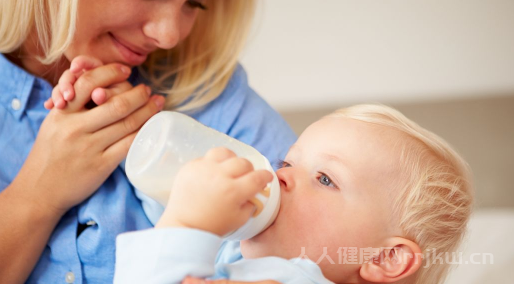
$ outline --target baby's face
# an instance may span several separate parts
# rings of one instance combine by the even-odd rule
[[[379,248],[384,246],[384,239],[401,234],[392,220],[390,208],[395,195],[393,189],[398,175],[397,167],[399,153],[394,146],[397,140],[396,133],[383,127],[346,118],[324,118],[309,126],[288,153],[283,167],[276,172],[281,185],[281,206],[277,219],[267,230],[255,237],[241,243],[242,253],[245,258],[276,256],[288,259],[301,256],[303,246],[306,256],[316,263],[325,250],[335,264],[324,258],[319,264],[325,276],[335,282],[347,282],[355,280],[360,265],[342,264],[344,248]]]

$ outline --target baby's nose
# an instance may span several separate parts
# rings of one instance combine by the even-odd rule
[[[295,184],[294,181],[294,170],[290,167],[286,167],[288,168],[282,168],[277,171],[276,174],[279,181],[281,190],[288,192],[289,192],[293,189]]]

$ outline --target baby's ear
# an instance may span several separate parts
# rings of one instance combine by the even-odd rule
[[[386,243],[386,247],[380,249],[380,254],[374,257],[362,265],[360,271],[360,276],[365,280],[374,283],[392,283],[404,279],[413,274],[422,266],[422,259],[421,250],[417,244],[404,238],[398,237],[387,239]]]

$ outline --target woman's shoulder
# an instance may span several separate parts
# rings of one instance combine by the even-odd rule
[[[262,120],[274,120],[283,121],[282,117],[260,96],[250,87],[246,72],[242,66],[238,64],[232,76],[224,90],[217,99],[213,101],[211,107],[219,109],[220,114],[215,117],[221,124],[230,124],[224,126],[229,127],[235,121],[251,117]]]
[[[217,110],[226,114],[222,117],[218,115],[211,117],[213,122],[219,119],[227,118],[227,114],[232,114],[236,117],[247,102],[255,103],[255,111],[263,112],[272,109],[249,85],[246,70],[238,63],[230,79],[221,94],[214,100],[198,111],[196,113],[204,113],[207,111],[213,111]]]

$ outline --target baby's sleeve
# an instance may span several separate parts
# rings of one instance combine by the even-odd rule
[[[180,228],[164,228],[160,229],[152,229],[121,234],[117,237],[116,246],[116,258],[114,283],[181,283],[186,276],[205,278],[215,276],[215,259],[222,239],[215,235],[201,230]]]

